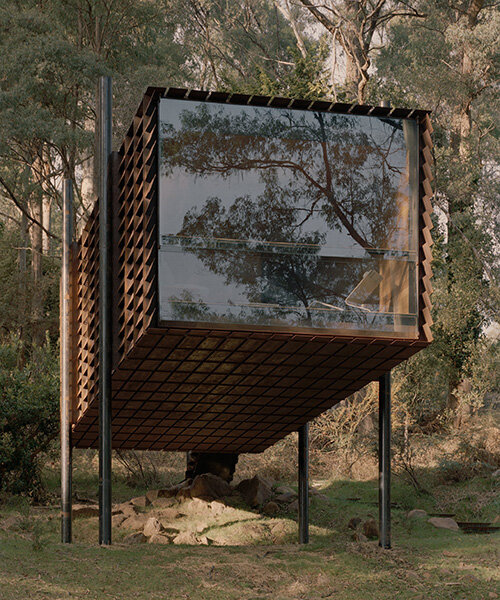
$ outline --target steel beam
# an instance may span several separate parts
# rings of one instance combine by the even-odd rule
[[[309,458],[308,452],[309,448],[309,424],[307,423],[298,430],[299,437],[298,444],[298,472],[299,492],[298,496],[299,506],[299,544],[307,544],[309,541]]]
[[[60,347],[61,357],[60,361],[61,377],[60,405],[61,475],[61,542],[70,544],[72,540],[72,460],[71,437],[71,318],[70,310],[71,296],[71,247],[73,235],[73,188],[71,179],[63,179],[63,227],[61,289],[60,332]]]
[[[99,205],[99,543],[103,545],[111,545],[111,364],[112,356],[111,285],[111,217],[109,193],[109,160],[112,142],[112,83],[110,77],[101,77],[99,81],[98,100],[98,183]]]
[[[390,371],[379,378],[379,544],[382,548],[391,549],[391,514],[390,497],[391,475],[391,376]]]

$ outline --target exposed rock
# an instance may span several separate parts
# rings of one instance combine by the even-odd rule
[[[126,529],[137,530],[135,531],[142,530],[148,518],[146,515],[135,515],[127,518],[122,522],[121,527]]]
[[[206,536],[198,536],[197,538],[199,546],[200,545],[209,545],[210,543],[210,541],[208,537]]]
[[[144,508],[152,503],[150,501],[146,496],[140,496],[130,500],[130,503],[134,506],[138,507],[139,508]]]
[[[288,510],[292,511],[293,512],[298,512],[299,508],[299,505],[298,500],[295,500],[288,505]]]
[[[226,505],[221,502],[217,501],[212,501],[210,504],[210,509],[213,515],[216,516],[223,514],[226,509]]]
[[[407,513],[407,518],[414,519],[420,519],[427,518],[428,516],[427,512],[425,510],[419,509],[413,509]]]
[[[173,543],[177,545],[185,544],[188,545],[198,545],[198,538],[193,532],[185,531],[176,536],[173,540]]]
[[[158,497],[156,500],[152,501],[152,505],[156,508],[161,508],[170,507],[176,504],[177,502],[176,498],[174,497]]]
[[[363,523],[362,528],[362,533],[369,539],[374,539],[379,537],[379,530],[377,522],[373,519],[369,519]]]
[[[356,530],[359,525],[361,524],[362,520],[362,519],[358,517],[354,517],[349,520],[347,527],[350,529]]]
[[[124,543],[131,544],[137,544],[146,543],[147,541],[147,537],[141,532],[137,532],[129,534],[123,539]]]
[[[456,531],[459,531],[459,527],[456,521],[449,517],[432,517],[426,521],[434,526],[434,527]]]
[[[121,503],[123,504],[116,505],[115,509],[117,512],[116,514],[122,513],[123,514],[127,517],[132,517],[138,514],[138,511],[136,507],[129,503]]]
[[[119,513],[112,516],[112,526],[114,527],[118,527],[128,518],[123,513]]]
[[[223,498],[232,494],[232,488],[226,481],[219,477],[210,473],[205,473],[195,477],[189,489],[192,498],[201,498],[216,499]]]
[[[186,515],[181,512],[176,508],[172,507],[167,507],[167,508],[155,511],[155,515],[161,520],[168,520],[168,521],[184,517]]]
[[[176,485],[172,486],[168,488],[162,489],[157,490],[158,493],[157,498],[172,498],[178,495],[181,490],[189,488],[192,482],[192,479],[187,479]]]
[[[144,525],[143,532],[146,537],[151,537],[149,536],[160,534],[163,529],[163,525],[158,519],[154,517],[150,517]]]
[[[157,489],[155,490],[150,490],[145,494],[146,498],[151,504],[156,500],[158,499],[159,490]]]
[[[253,477],[254,478],[242,480],[236,488],[240,493],[244,499],[252,508],[263,504],[272,497],[272,493],[271,486],[260,476],[257,475]]]
[[[273,501],[269,501],[263,505],[262,510],[263,513],[269,516],[273,516],[279,512],[279,507],[277,503]]]
[[[190,487],[182,487],[178,489],[177,493],[176,498],[180,500],[188,498],[191,498],[191,492]]]
[[[352,536],[353,541],[358,542],[366,542],[368,541],[368,537],[362,533],[357,531],[353,533]]]
[[[98,516],[99,514],[99,506],[95,505],[75,504],[72,508],[72,512],[73,518],[78,518]]]
[[[170,536],[165,535],[161,534],[155,534],[150,537],[149,536],[148,543],[159,544],[170,544],[172,541],[172,537]]]
[[[297,498],[297,494],[294,492],[285,492],[287,493],[282,493],[278,495],[275,497],[275,501],[279,502],[280,503],[288,503],[292,502]]]

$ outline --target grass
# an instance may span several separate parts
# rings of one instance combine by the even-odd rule
[[[311,542],[307,547],[296,544],[296,515],[284,512],[272,519],[247,511],[265,534],[256,537],[249,534],[250,523],[221,524],[217,539],[223,540],[225,532],[246,541],[248,545],[224,546],[160,546],[149,544],[129,546],[120,543],[121,534],[117,529],[114,545],[108,548],[97,547],[97,518],[74,520],[74,544],[66,546],[59,543],[59,507],[32,507],[12,499],[0,507],[0,599],[5,600],[51,599],[112,600],[187,600],[274,600],[317,599],[484,600],[500,597],[500,534],[472,535],[436,529],[424,521],[413,521],[406,518],[407,509],[423,508],[431,512],[455,512],[458,519],[491,520],[500,513],[498,486],[491,478],[477,477],[461,484],[432,486],[433,495],[420,495],[397,478],[393,487],[393,550],[383,551],[375,542],[353,543],[347,521],[354,516],[364,518],[377,515],[377,482],[332,481],[322,489],[329,499],[311,498]],[[96,478],[81,473],[74,486],[89,496],[96,491]],[[115,491],[119,500],[137,495],[141,490],[117,481]],[[279,523],[282,543],[271,543],[273,530]]]

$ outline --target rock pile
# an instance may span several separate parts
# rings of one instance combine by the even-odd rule
[[[246,510],[239,508],[243,504],[268,516],[275,517],[281,512],[287,513],[298,510],[297,492],[287,486],[275,486],[273,482],[258,475],[250,479],[245,479],[234,487],[221,478],[211,474],[203,474],[166,489],[149,490],[145,495],[114,506],[112,520],[113,526],[129,532],[124,539],[125,543],[188,544],[208,545],[216,542],[207,535],[210,529],[220,526],[224,522],[234,522],[242,520],[255,520],[261,518],[253,513],[246,513],[246,517],[241,513]],[[315,490],[310,490],[310,494],[327,498]]]

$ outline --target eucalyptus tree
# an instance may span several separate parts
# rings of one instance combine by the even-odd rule
[[[423,20],[398,20],[393,22],[388,34],[386,47],[380,53],[374,85],[395,103],[430,108],[435,129],[436,191],[434,202],[440,214],[434,265],[435,343],[414,363],[425,361],[430,373],[437,364],[446,380],[446,387],[443,391],[443,404],[454,409],[460,397],[473,397],[470,386],[478,362],[484,362],[483,330],[490,320],[499,317],[499,232],[500,214],[498,173],[500,161],[498,137],[498,93],[499,59],[498,32],[500,28],[500,14],[497,3],[486,0],[422,0],[416,7],[428,16]],[[426,378],[414,379],[415,386]],[[491,377],[489,383],[494,384],[495,377]]]

